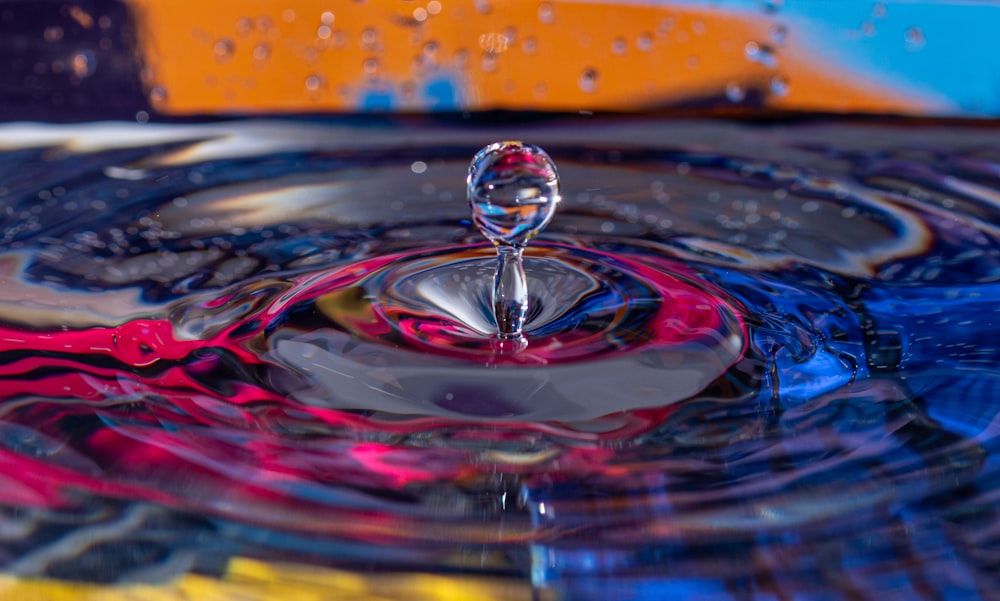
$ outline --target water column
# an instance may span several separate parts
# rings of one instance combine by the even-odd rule
[[[528,305],[528,291],[522,256],[523,249],[529,240],[540,232],[550,221],[560,200],[558,173],[550,157],[540,147],[516,141],[505,141],[488,145],[476,154],[470,166],[467,180],[469,200],[474,222],[483,234],[496,245],[498,254],[492,293],[492,301],[497,329],[496,338],[502,351],[511,346],[517,350],[527,345],[522,332]]]

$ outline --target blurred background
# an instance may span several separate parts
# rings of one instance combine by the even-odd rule
[[[194,0],[0,0],[0,107],[4,120],[72,121],[99,118],[152,119],[215,115],[384,112],[406,113],[486,111],[627,112],[669,111],[747,114],[794,113],[855,113],[986,118],[1000,115],[1000,8],[992,1],[748,0],[654,0],[626,2],[543,0],[249,0],[238,2]]]

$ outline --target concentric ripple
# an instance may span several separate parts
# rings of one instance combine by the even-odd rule
[[[220,573],[233,555],[369,572],[474,574],[532,585],[538,599],[993,599],[999,575],[1000,400],[1000,163],[994,126],[851,123],[754,124],[589,117],[584,121],[483,127],[466,123],[375,125],[247,120],[229,124],[52,127],[0,126],[0,565],[13,576],[78,581],[171,582],[183,572]],[[470,157],[487,140],[529,138],[550,152],[562,179],[560,211],[525,253],[531,305],[523,350],[496,345],[488,293],[495,260],[469,216],[463,182]]]
[[[305,402],[341,408],[376,410],[398,413],[531,420],[581,421],[624,410],[667,405],[700,392],[741,357],[746,344],[744,328],[736,312],[706,283],[696,286],[679,263],[675,272],[652,268],[627,257],[560,245],[538,245],[525,259],[532,311],[526,323],[527,347],[508,353],[492,335],[496,328],[488,298],[495,261],[491,247],[459,247],[372,259],[306,278],[279,298],[266,312],[269,358],[313,382],[306,390],[284,391]]]

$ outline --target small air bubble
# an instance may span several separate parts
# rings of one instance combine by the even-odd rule
[[[627,49],[627,44],[624,38],[619,37],[614,40],[611,47],[612,53],[616,55],[624,55]]]
[[[327,25],[332,25],[335,20],[335,16],[333,12],[329,11],[324,11],[321,15],[320,19],[322,24]]]
[[[413,10],[413,19],[418,22],[424,22],[428,17],[428,11],[422,7],[418,7]]]
[[[652,49],[653,43],[651,35],[644,33],[637,38],[636,42],[636,46],[640,51],[644,52],[648,52]]]
[[[427,4],[427,10],[430,15],[436,15],[440,13],[442,9],[442,4],[437,0],[433,0]]]
[[[420,174],[424,173],[427,169],[427,164],[422,161],[414,161],[411,165],[411,171],[416,174]]]
[[[579,86],[581,90],[587,93],[592,93],[596,90],[598,77],[597,71],[593,69],[584,70],[579,79]]]

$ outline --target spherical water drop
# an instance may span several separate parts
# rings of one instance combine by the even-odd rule
[[[485,236],[497,245],[522,246],[544,228],[550,220],[560,199],[558,173],[550,157],[537,146],[514,141],[493,143],[476,154],[470,166],[467,180],[469,200],[475,223]]]

